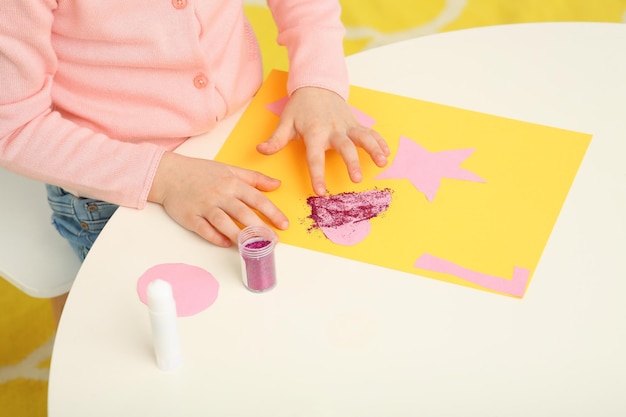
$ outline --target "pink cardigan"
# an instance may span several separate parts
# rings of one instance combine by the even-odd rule
[[[0,165],[18,173],[66,188],[81,195],[135,208],[144,208],[157,166],[164,151],[174,149],[188,137],[210,130],[220,120],[246,103],[262,83],[261,59],[256,38],[244,15],[241,0],[2,0],[0,24]],[[278,42],[286,47],[290,58],[289,92],[304,86],[322,87],[347,97],[348,84],[342,45],[344,30],[340,20],[340,7],[337,0],[269,0],[268,4],[279,29]]]

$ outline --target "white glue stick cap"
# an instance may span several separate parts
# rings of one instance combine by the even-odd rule
[[[148,285],[147,292],[149,310],[156,313],[162,313],[166,314],[175,311],[176,307],[171,286],[168,282],[160,279],[156,279]]]
[[[149,284],[147,289],[148,307],[149,309],[153,340],[157,364],[162,370],[170,371],[179,368],[182,364],[182,357],[178,332],[176,306],[171,286],[167,281],[157,279]]]

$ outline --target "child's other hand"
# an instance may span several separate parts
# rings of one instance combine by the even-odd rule
[[[231,166],[213,161],[188,157],[167,152],[163,156],[152,185],[148,200],[162,205],[170,217],[187,229],[196,233],[210,242],[219,246],[227,247],[236,242],[240,229],[235,220],[244,226],[265,224],[257,212],[264,216],[275,226],[281,229],[288,228],[288,218],[261,192],[274,190],[280,186],[280,181],[257,172]]]
[[[361,147],[366,151],[377,166],[381,167],[386,165],[390,151],[384,139],[375,131],[360,125],[348,104],[338,95],[331,91],[313,87],[304,87],[295,91],[285,107],[278,126],[270,138],[256,147],[261,154],[271,155],[281,150],[293,139],[303,139],[306,147],[306,154],[312,186],[315,193],[321,196],[326,194],[325,171],[325,152],[333,148],[340,154],[346,165],[350,179],[354,182],[359,182],[363,179],[358,155],[357,147]]]

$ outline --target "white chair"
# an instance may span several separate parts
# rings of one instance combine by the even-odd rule
[[[80,267],[80,262],[69,245],[56,231],[50,220],[51,210],[48,205],[45,187],[42,183],[22,177],[0,168],[0,188],[2,192],[2,201],[0,201],[0,276],[30,296],[41,298],[53,298],[68,292]]]

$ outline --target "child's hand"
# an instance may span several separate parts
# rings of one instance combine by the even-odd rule
[[[188,157],[167,152],[163,156],[152,185],[148,200],[162,205],[170,217],[187,229],[196,233],[205,239],[219,246],[227,247],[236,242],[240,229],[235,220],[244,226],[265,224],[256,211],[282,230],[288,227],[288,218],[260,191],[272,191],[280,186],[280,181],[257,172],[231,166],[213,161]]]
[[[357,151],[357,146],[362,148],[369,154],[376,165],[380,167],[385,166],[390,152],[385,140],[375,131],[360,125],[349,106],[340,96],[328,90],[311,87],[303,87],[293,93],[283,112],[278,126],[270,138],[256,147],[259,152],[268,155],[276,153],[285,147],[289,141],[299,138],[304,140],[309,171],[314,192],[320,196],[326,194],[325,173],[325,152],[330,149],[336,150],[344,160],[351,180],[358,183],[363,179]]]

